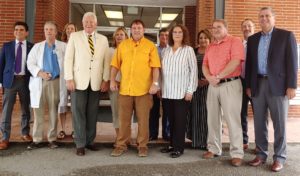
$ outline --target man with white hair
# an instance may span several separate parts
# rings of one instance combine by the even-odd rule
[[[47,102],[49,115],[49,120],[48,131],[47,136],[49,144],[49,148],[57,148],[58,146],[56,142],[57,132],[57,117],[58,107],[59,103],[65,103],[60,101],[60,94],[67,93],[66,88],[61,88],[62,84],[60,84],[61,74],[63,65],[63,58],[65,54],[66,44],[62,42],[56,40],[57,31],[57,27],[55,23],[51,21],[49,21],[44,24],[45,41],[35,44],[28,56],[27,65],[28,69],[31,74],[29,85],[30,93],[30,99],[31,105],[33,109],[34,114],[33,137],[33,141],[28,147],[28,149],[33,149],[37,148],[42,147],[41,142],[43,141],[44,119],[45,105]]]
[[[98,108],[100,97],[99,91],[104,92],[108,90],[109,86],[108,82],[109,78],[109,70],[110,66],[109,59],[109,48],[108,41],[106,37],[96,32],[97,22],[97,18],[95,14],[91,12],[88,12],[84,14],[82,21],[84,30],[72,33],[68,42],[65,58],[65,78],[68,90],[71,91],[71,106],[73,119],[74,133],[75,137],[74,140],[77,148],[76,153],[79,157],[85,155],[85,148],[94,151],[98,150],[93,143],[96,136],[96,128]]]

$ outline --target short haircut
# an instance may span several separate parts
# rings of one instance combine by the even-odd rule
[[[182,45],[185,46],[190,44],[189,37],[189,33],[188,29],[184,26],[180,24],[178,24],[174,26],[170,29],[169,35],[168,42],[170,46],[174,46],[173,34],[174,28],[178,27],[181,28],[182,32],[183,32],[183,36]]]
[[[228,26],[226,20],[222,19],[214,19],[212,24],[214,24],[216,22],[222,23],[225,27],[227,29]]]
[[[119,31],[123,31],[125,34],[125,38],[128,39],[129,38],[126,30],[124,27],[118,27],[115,31],[113,35],[113,47],[117,47],[116,41],[115,38],[117,32]]]
[[[28,32],[29,28],[26,22],[21,21],[17,21],[16,23],[15,21],[14,28],[17,26],[23,26],[25,29],[26,32],[27,30]]]
[[[95,13],[91,12],[86,12],[83,16],[82,20],[83,22],[85,18],[90,16],[94,18],[94,19],[97,24],[97,15],[96,17]]]
[[[263,7],[259,10],[261,11],[266,10],[270,10],[273,16],[275,16],[275,13],[273,9],[271,8],[273,7]]]
[[[241,27],[242,26],[244,22],[248,21],[252,22],[253,25],[255,25],[254,21],[252,19],[248,18],[244,19],[241,23]]]
[[[44,25],[44,27],[47,25],[53,25],[55,27],[56,31],[58,31],[58,27],[56,23],[53,21],[46,21]]]
[[[159,30],[159,35],[163,32],[168,32],[168,29],[167,28],[163,28]]]
[[[205,30],[200,30],[202,31],[198,32],[197,37],[197,43],[199,43],[199,39],[201,34],[203,33],[209,40],[211,43],[212,35],[208,29],[203,29]]]
[[[134,19],[136,20],[133,20],[130,26],[131,28],[133,25],[134,24],[140,24],[144,27],[142,28],[145,28],[145,25],[143,21],[139,19]]]

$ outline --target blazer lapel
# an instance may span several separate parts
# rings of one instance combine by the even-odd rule
[[[91,56],[91,53],[88,41],[87,37],[84,31],[82,31],[82,38],[83,42],[89,53]]]
[[[96,38],[94,49],[95,47],[94,51],[95,50],[94,56],[97,56],[99,52],[99,49],[103,47],[99,46],[100,44],[100,38],[97,34],[95,30],[95,40]]]
[[[254,52],[252,53],[257,53],[255,56],[255,60],[254,61],[255,67],[254,68],[256,69],[256,73],[257,73],[258,65],[258,51],[259,43],[261,35],[260,31],[257,35],[258,36],[254,38],[254,45],[252,46],[256,46],[254,48]]]
[[[267,60],[268,59],[269,62],[271,58],[272,49],[273,49],[274,42],[276,42],[277,35],[277,31],[275,27],[274,26],[272,33],[270,44],[269,47],[268,56]]]
[[[16,44],[15,39],[12,43],[11,41],[11,46],[10,47],[11,51],[11,55],[14,60],[15,60],[15,56],[16,58],[15,53],[16,55],[15,50],[15,46]]]

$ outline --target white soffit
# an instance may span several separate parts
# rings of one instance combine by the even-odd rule
[[[177,7],[192,6],[196,6],[196,0],[68,0],[72,3],[76,3],[93,4],[101,4],[116,5],[135,6],[139,6],[166,7]]]

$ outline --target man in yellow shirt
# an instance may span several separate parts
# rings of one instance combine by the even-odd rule
[[[147,156],[148,152],[147,144],[149,140],[149,113],[153,103],[151,94],[155,94],[159,89],[158,79],[159,75],[160,61],[156,46],[150,41],[144,37],[144,23],[140,20],[134,20],[131,24],[131,33],[132,37],[123,41],[117,49],[112,60],[110,87],[113,92],[119,89],[118,85],[115,80],[117,72],[120,71],[122,76],[120,84],[119,97],[119,124],[120,122],[119,133],[115,145],[115,149],[112,151],[111,156],[119,156],[126,152],[127,148],[126,142],[131,135],[131,118],[134,110],[137,116],[138,124],[138,133],[137,138],[138,156],[143,157]]]

